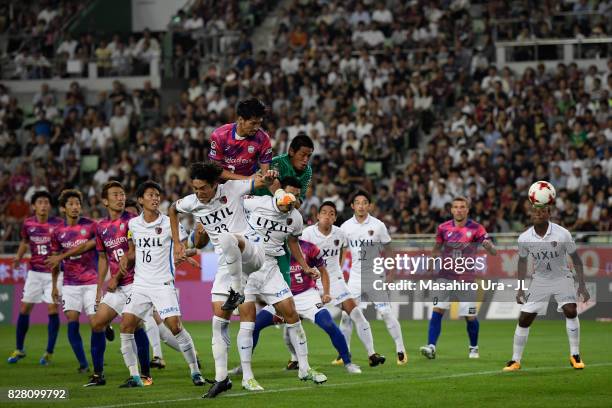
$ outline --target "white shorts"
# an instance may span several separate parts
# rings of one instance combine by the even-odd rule
[[[246,284],[248,275],[258,270],[263,266],[265,258],[265,253],[262,245],[255,244],[245,238],[245,249],[242,254],[243,287]],[[211,291],[211,298],[213,302],[218,301],[225,301],[229,295],[229,290],[231,286],[232,277],[228,270],[224,254],[220,254],[218,258],[218,268],[216,273]]]
[[[352,279],[349,278],[348,287],[350,295],[361,309],[366,309],[371,302],[377,311],[381,313],[391,310],[391,306],[390,301],[380,302],[372,302],[362,299],[361,283],[360,278]]]
[[[448,310],[450,307],[452,299],[460,299],[459,304],[459,311],[458,315],[463,317],[468,316],[477,316],[477,292],[472,290],[441,290],[433,292],[433,306],[441,309]],[[442,283],[449,283],[453,282],[452,280],[440,278],[435,282]]]
[[[23,290],[22,302],[27,303],[40,303],[42,302],[50,304],[54,303],[51,295],[52,289],[52,273],[38,272],[30,270],[28,271]],[[62,291],[63,273],[60,272],[57,282],[58,289],[61,295]]]
[[[259,270],[253,273],[248,277],[248,281],[245,288],[245,302],[255,302],[258,294],[262,300],[269,305],[273,305],[292,296],[292,294],[280,271],[276,258],[271,256],[266,255],[264,264]]]
[[[315,315],[325,306],[322,301],[318,290],[314,288],[311,288],[299,294],[293,296],[296,307],[297,312],[300,317],[304,319],[307,319],[314,323]]]
[[[118,314],[122,314],[126,304],[126,302],[132,290],[132,283],[124,286],[118,286],[114,292],[107,292],[102,298],[101,302],[107,305],[111,308]]]
[[[153,307],[157,310],[162,320],[164,320],[169,317],[181,315],[177,291],[173,285],[163,285],[152,287],[138,286],[132,285],[132,289],[125,303],[122,314],[128,313],[133,314],[143,320],[150,314]]]
[[[96,310],[96,304],[97,284],[91,285],[64,285],[62,293],[62,303],[64,312],[71,311],[81,312],[83,309],[88,316],[95,314]]]
[[[351,292],[348,286],[342,277],[335,278],[330,278],[330,295],[332,299],[331,304],[335,306],[339,305],[345,301],[354,297]]]
[[[562,307],[566,304],[577,303],[577,292],[573,277],[563,277],[556,279],[542,279],[534,278],[531,283],[526,293],[527,302],[521,308],[521,312],[542,314],[546,314],[550,297],[554,296],[557,306],[557,311],[562,313]]]

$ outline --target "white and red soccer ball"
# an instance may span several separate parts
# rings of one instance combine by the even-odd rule
[[[546,181],[537,181],[531,185],[529,189],[528,197],[530,201],[534,206],[539,207],[554,205],[556,196],[556,191],[553,185]]]

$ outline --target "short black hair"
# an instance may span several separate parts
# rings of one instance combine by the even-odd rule
[[[125,189],[123,185],[119,181],[113,180],[107,182],[103,185],[101,195],[102,199],[108,199],[108,192],[110,189],[115,187],[120,188],[125,192]]]
[[[33,194],[30,201],[31,205],[34,205],[39,198],[47,198],[51,204],[52,202],[52,198],[51,194],[47,191],[43,190],[44,191],[38,191]]]
[[[360,196],[364,196],[370,204],[371,202],[371,197],[369,193],[367,191],[360,189],[361,190],[357,190],[352,196],[351,199],[351,203],[354,203],[357,197]]]
[[[78,199],[81,205],[83,201],[83,197],[81,192],[75,189],[66,189],[61,192],[61,193],[58,200],[59,206],[64,209],[67,203],[70,198],[78,198]]]
[[[241,101],[238,103],[236,111],[238,117],[245,119],[259,118],[263,118],[266,112],[266,108],[265,104],[256,98],[250,98]]]
[[[294,153],[300,150],[300,148],[305,147],[309,148],[314,150],[314,145],[311,138],[304,133],[300,133],[290,141],[289,150],[293,150]]]
[[[336,215],[338,214],[337,208],[334,202],[330,201],[324,201],[319,207],[318,212],[320,212],[321,211],[323,207],[327,206],[333,208]]]
[[[191,164],[190,169],[190,178],[193,180],[200,180],[208,182],[211,186],[217,182],[221,181],[220,177],[223,170],[220,166],[213,162],[196,162]]]
[[[137,212],[138,213],[142,212],[142,210],[140,206],[136,200],[131,199],[127,199],[125,202],[125,208],[132,207],[136,208]]]
[[[292,176],[287,176],[280,180],[281,186],[283,189],[288,186],[294,187],[300,189],[302,188],[300,180],[296,177]]]
[[[161,195],[162,193],[162,187],[156,182],[152,180],[148,180],[139,185],[136,194],[137,194],[137,198],[141,198],[145,196],[144,195],[147,189],[152,189],[150,188],[157,190]]]

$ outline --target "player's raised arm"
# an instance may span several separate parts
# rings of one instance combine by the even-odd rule
[[[274,170],[262,170],[263,171],[257,173],[252,177],[253,183],[253,190],[263,187],[269,188],[275,181],[278,176],[278,172]]]

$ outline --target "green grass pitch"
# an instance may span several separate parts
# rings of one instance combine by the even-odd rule
[[[269,328],[263,332],[253,360],[254,373],[266,391],[258,393],[247,393],[241,389],[240,378],[235,379],[233,389],[214,400],[201,400],[201,396],[208,387],[196,387],[191,384],[187,366],[180,354],[163,345],[168,368],[153,371],[154,385],[143,389],[118,389],[119,385],[128,377],[120,352],[118,333],[115,341],[106,345],[106,387],[82,388],[88,377],[75,371],[78,365],[67,340],[66,327],[62,325],[52,365],[43,368],[37,364],[46,344],[46,326],[35,325],[30,328],[26,341],[27,358],[14,365],[1,361],[0,388],[69,388],[69,400],[54,402],[0,402],[0,406],[103,407],[159,406],[164,407],[222,406],[269,407],[388,407],[393,406],[446,407],[532,406],[537,407],[611,407],[612,400],[612,324],[583,320],[581,351],[587,368],[582,371],[571,370],[568,360],[569,351],[564,321],[560,319],[556,321],[535,321],[523,358],[523,371],[516,373],[502,373],[501,368],[510,357],[515,321],[481,321],[480,360],[469,360],[465,325],[464,321],[444,321],[436,360],[426,360],[418,353],[418,347],[426,343],[427,321],[403,321],[402,326],[409,357],[408,366],[396,366],[393,343],[381,320],[372,323],[376,349],[388,358],[385,365],[374,368],[368,367],[366,354],[357,336],[353,334],[353,360],[364,370],[362,375],[348,375],[343,368],[329,364],[336,354],[325,332],[308,323],[304,324],[308,336],[311,365],[328,374],[328,383],[319,386],[298,381],[296,371],[286,372],[283,368],[288,358],[280,330]],[[205,377],[213,378],[213,364],[210,346],[210,323],[186,323],[199,351]],[[5,359],[14,347],[14,326],[0,326],[0,343]],[[235,344],[238,323],[233,322],[230,367],[239,363]],[[81,331],[89,358],[89,326],[83,325]]]

